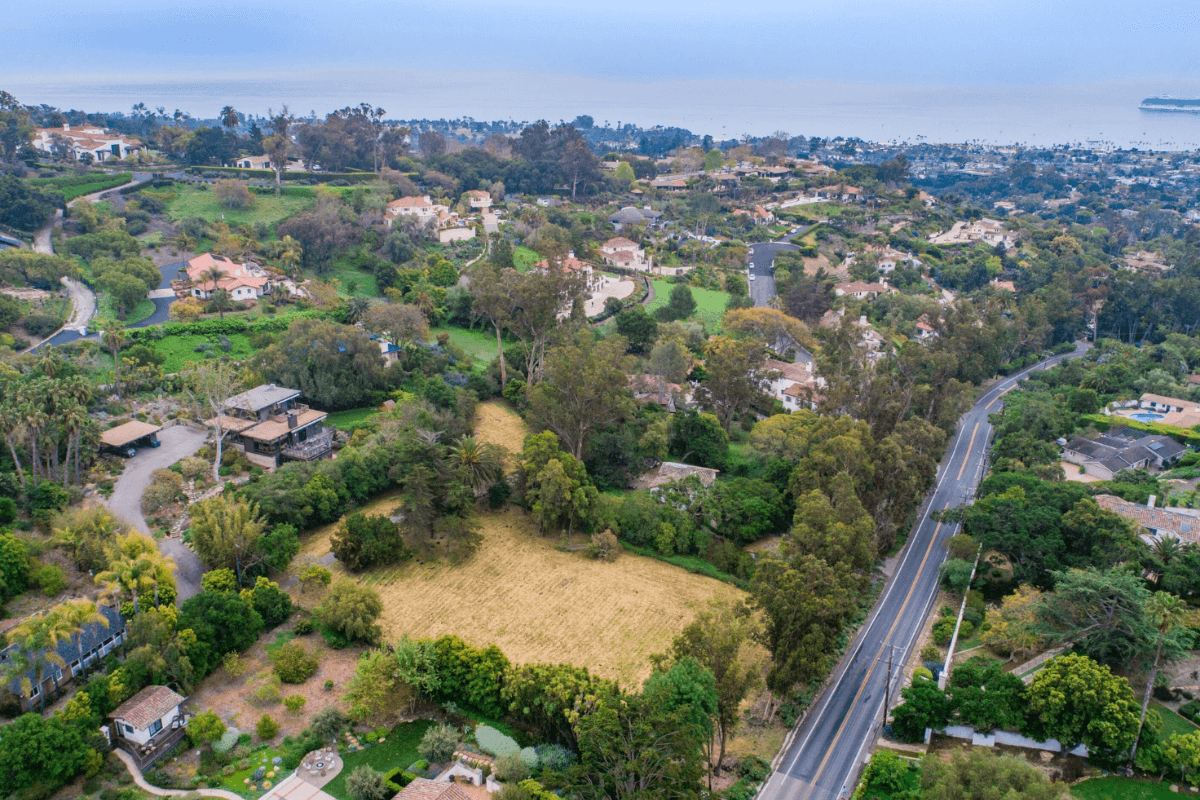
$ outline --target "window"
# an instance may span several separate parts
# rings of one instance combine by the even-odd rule
[[[135,729],[131,725],[127,724],[123,724],[124,731],[128,734],[132,735],[135,733]]]
[[[163,728],[161,718],[152,723],[148,729],[151,736],[155,735],[158,732]]]

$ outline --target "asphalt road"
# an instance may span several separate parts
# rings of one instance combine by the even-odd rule
[[[833,679],[788,740],[774,772],[760,795],[761,800],[834,800],[849,796],[882,722],[890,650],[896,665],[905,663],[936,595],[938,571],[946,555],[943,542],[957,531],[957,524],[933,523],[929,518],[929,509],[943,509],[961,505],[972,497],[986,467],[986,453],[992,433],[987,417],[1001,407],[1002,396],[1033,369],[1042,369],[1085,352],[1090,345],[1080,344],[1074,353],[1055,357],[994,384],[962,418],[939,471],[932,498],[908,540],[896,570],[868,618],[835,671]],[[891,708],[897,705],[903,671],[894,669],[891,690]]]
[[[141,509],[142,495],[149,484],[154,470],[164,469],[179,460],[192,455],[204,444],[208,434],[187,426],[177,425],[159,431],[159,438],[162,443],[159,448],[141,448],[134,457],[127,460],[125,469],[117,480],[112,493],[106,502],[113,514],[145,533],[151,533]],[[197,556],[177,536],[156,539],[160,552],[173,558],[176,565],[177,605],[200,591],[200,580],[204,570]]]
[[[776,293],[775,280],[770,268],[779,250],[798,250],[797,246],[791,243],[795,238],[804,236],[813,226],[808,226],[799,229],[793,234],[788,235],[777,241],[758,243],[749,246],[749,273],[755,276],[754,280],[749,282],[749,294],[755,306],[762,307],[769,306]]]

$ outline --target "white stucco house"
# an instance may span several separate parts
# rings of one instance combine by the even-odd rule
[[[121,159],[143,148],[142,142],[119,134],[110,134],[103,128],[88,126],[72,128],[69,123],[57,128],[44,128],[36,130],[33,139],[33,145],[37,150],[49,154],[55,152],[56,146],[65,146],[72,157],[76,160],[85,160],[89,157],[97,163]]]

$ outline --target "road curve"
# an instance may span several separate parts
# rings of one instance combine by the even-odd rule
[[[787,740],[771,776],[760,794],[761,800],[834,800],[849,796],[882,721],[889,651],[897,665],[905,663],[936,595],[939,568],[945,557],[944,540],[956,532],[958,525],[932,522],[928,510],[959,506],[971,498],[985,470],[987,450],[992,432],[987,416],[1000,408],[1002,396],[1033,370],[1043,369],[1085,352],[1091,345],[1081,343],[1073,353],[1057,356],[991,385],[962,419],[939,469],[932,497],[910,535],[896,570],[836,670],[831,682]],[[891,689],[891,707],[896,705],[903,671],[894,668]]]

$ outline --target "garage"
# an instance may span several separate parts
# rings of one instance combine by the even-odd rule
[[[100,437],[102,448],[126,457],[132,457],[141,448],[159,446],[158,434],[162,427],[134,419],[123,424],[104,431]]]

